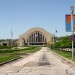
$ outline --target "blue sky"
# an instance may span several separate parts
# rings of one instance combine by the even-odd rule
[[[11,28],[13,32],[13,38],[19,38],[20,35],[24,33],[31,28],[36,27],[40,27],[45,29],[49,32],[53,34],[55,34],[55,30],[56,28],[58,32],[57,32],[56,36],[62,36],[71,34],[70,32],[66,32],[65,27],[65,16],[66,14],[70,14],[70,6],[74,6],[75,8],[75,0],[0,0],[0,39],[8,39],[6,38],[10,39],[11,35],[10,37],[11,33]]]

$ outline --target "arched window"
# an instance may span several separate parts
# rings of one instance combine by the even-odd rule
[[[40,33],[42,32],[37,31],[35,32],[34,32],[31,34],[30,35],[28,38],[28,42],[31,44],[39,44],[37,45],[42,44],[46,43],[46,36],[45,38],[44,34]]]

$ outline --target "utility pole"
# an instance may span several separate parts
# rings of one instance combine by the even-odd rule
[[[53,33],[53,48],[54,50],[55,39],[55,35]]]
[[[55,33],[53,35],[53,47],[54,49],[54,45],[57,40],[57,39],[56,35],[57,31],[55,28]]]
[[[11,30],[11,46],[13,46],[12,39],[13,35],[12,28]]]
[[[73,17],[74,9],[74,7],[72,6],[70,7],[71,17],[71,25],[72,29],[71,27],[72,31],[71,29],[72,35],[72,60],[74,60],[74,34],[73,25],[74,17],[73,19],[74,15]]]

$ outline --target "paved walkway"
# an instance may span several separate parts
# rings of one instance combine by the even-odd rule
[[[66,63],[63,63],[65,62],[60,59],[62,58],[60,58],[54,54],[45,47],[41,47],[43,48],[41,50],[37,52],[32,55],[28,56],[30,57],[25,58],[13,63],[7,64],[3,66],[0,67],[0,75],[75,75],[75,70],[74,69],[70,67],[71,66]]]

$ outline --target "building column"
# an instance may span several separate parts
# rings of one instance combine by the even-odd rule
[[[35,44],[36,42],[36,32],[35,34]]]
[[[43,36],[43,42],[45,45],[45,36]]]
[[[33,33],[32,35],[32,44],[34,40],[34,38]]]
[[[34,36],[33,41],[34,39],[33,44],[35,41],[35,34],[33,34],[33,38]]]
[[[43,34],[42,36],[42,43],[43,41]]]

